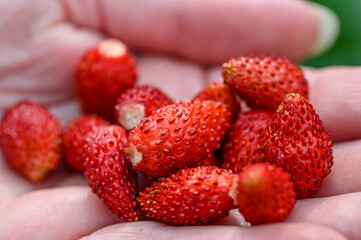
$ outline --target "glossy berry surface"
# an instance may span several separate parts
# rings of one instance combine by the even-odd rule
[[[87,51],[77,65],[76,70],[76,74],[75,89],[82,108],[83,112],[87,114],[95,113],[109,120],[114,120],[115,116],[114,107],[115,107],[117,98],[128,89],[133,87],[136,81],[137,74],[134,58],[125,44],[115,39],[108,39],[101,42],[96,46]]]
[[[60,123],[46,108],[39,104],[26,101],[23,101],[11,107],[5,112],[0,124],[0,146],[3,154],[10,166],[28,179],[33,182],[38,182],[42,181],[53,171],[57,168],[62,156],[62,127]]]
[[[234,95],[228,85],[223,82],[214,82],[212,83],[211,83],[207,86],[200,92],[198,94],[195,98],[195,99],[208,100],[212,100],[221,102],[225,104],[228,108],[231,113],[231,117],[233,121],[237,116],[240,110],[240,103],[237,98],[235,94]]]
[[[262,110],[252,110],[242,114],[241,113],[229,132],[228,136],[226,137],[223,149],[223,157],[222,155],[223,162],[222,167],[230,170],[234,173],[239,173],[243,167],[249,164],[265,161],[265,154],[264,149],[266,138],[266,134],[272,118],[272,114],[270,112]]]
[[[230,113],[227,107],[222,103],[209,100],[203,101],[199,99],[194,101],[169,105],[158,110],[149,117],[145,119],[130,132],[125,150],[128,159],[133,163],[134,169],[141,172],[146,176],[153,178],[163,176],[183,168],[195,166],[206,157],[210,157],[216,149],[220,148],[220,144],[230,126]]]
[[[308,85],[301,69],[285,57],[271,56],[243,56],[231,59],[227,62],[223,64],[222,75],[225,83],[238,94],[240,98],[246,101],[249,106],[255,109],[265,109],[271,111],[275,111],[287,93],[297,93],[307,98],[308,98]]]
[[[136,174],[133,170],[131,163],[124,158],[122,151],[126,141],[126,131],[119,126],[111,125],[99,128],[99,129],[95,135],[93,143],[88,145],[87,156],[85,163],[85,174],[88,178],[88,182],[93,192],[98,195],[108,208],[121,219],[128,221],[138,221],[139,215],[137,208],[136,199],[138,188]]]
[[[84,154],[86,146],[89,142],[99,127],[110,124],[102,118],[98,116],[94,115],[89,116],[82,116],[75,119],[67,125],[63,132],[64,140],[64,156],[68,164],[75,170],[83,172],[85,168],[84,165]]]
[[[239,209],[244,218],[253,225],[278,222],[282,222],[291,213],[296,201],[296,195],[294,191],[294,185],[290,179],[290,175],[277,166],[271,165],[268,163],[259,163],[246,166],[239,175],[239,182],[237,190],[237,201]]]
[[[279,166],[285,171],[291,174],[292,180],[294,181],[296,193],[298,198],[303,198],[308,196],[319,188],[324,178],[331,172],[331,168],[333,164],[333,153],[332,148],[333,144],[329,135],[323,124],[312,105],[308,101],[308,100],[297,94],[288,94],[273,117],[269,130],[269,134],[266,141],[265,150],[267,161]]]
[[[238,176],[229,172],[226,170],[211,166],[201,166],[194,168],[184,169],[172,174],[168,177],[163,177],[139,194],[138,200],[140,207],[147,215],[147,217],[155,219],[175,225],[195,225],[204,224],[215,221],[222,217],[227,216],[230,210],[235,207],[234,202],[236,195],[235,189],[237,188]]]

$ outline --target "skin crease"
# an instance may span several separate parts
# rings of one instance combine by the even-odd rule
[[[274,53],[288,56],[294,60],[306,57],[312,46],[317,29],[316,18],[306,3],[296,0],[218,1],[182,1],[178,0],[166,1],[120,1],[40,0],[36,1],[24,0],[0,0],[0,103],[1,113],[7,107],[24,98],[45,104],[64,124],[80,114],[73,90],[73,69],[76,62],[85,50],[107,36],[117,37],[132,47],[135,52],[139,71],[139,83],[155,84],[177,100],[191,98],[210,81],[220,81],[220,65],[230,57],[243,53]],[[306,76],[310,83],[310,100],[316,109],[335,142],[334,151],[334,168],[313,198],[298,201],[294,210],[286,222],[249,228],[239,227],[237,219],[231,216],[216,225],[197,227],[172,227],[159,223],[147,221],[132,223],[120,223],[90,190],[83,175],[72,171],[63,165],[44,183],[32,184],[15,174],[0,156],[0,239],[76,239],[86,235],[88,239],[250,239],[357,239],[361,234],[358,224],[361,219],[361,184],[359,156],[361,152],[360,110],[361,94],[359,80],[361,76],[361,69],[356,67],[331,67],[320,70],[305,69]]]

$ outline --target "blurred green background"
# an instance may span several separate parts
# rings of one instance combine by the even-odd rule
[[[361,65],[361,0],[310,0],[311,2],[315,2],[323,5],[328,7],[334,11],[338,16],[340,20],[340,34],[337,40],[334,45],[329,51],[318,57],[309,60],[301,64],[316,67],[322,67],[332,65]]]

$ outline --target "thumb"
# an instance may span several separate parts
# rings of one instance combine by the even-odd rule
[[[294,60],[298,60],[325,51],[334,41],[338,32],[338,21],[335,15],[328,9],[305,1],[273,0],[256,0],[252,1],[222,0],[205,1],[199,0],[176,0],[162,1],[158,0],[132,1],[96,1],[62,0],[66,3],[70,19],[78,25],[88,27],[96,28],[122,40],[131,46],[140,50],[155,51],[179,56],[205,63],[218,63],[226,60],[230,57],[244,53],[259,53],[285,55]]]
[[[281,240],[290,239],[297,239],[310,240],[323,239],[344,240],[346,238],[337,232],[329,228],[318,225],[314,225],[303,223],[290,223],[270,224],[248,228],[236,226],[182,226],[178,227],[170,226],[159,223],[147,221],[141,221],[143,222],[124,223],[112,225],[97,231],[81,239],[82,240],[122,239],[153,240],[166,240],[170,239],[175,240],[216,240],[220,239],[227,240],[241,239],[250,240],[277,239]]]

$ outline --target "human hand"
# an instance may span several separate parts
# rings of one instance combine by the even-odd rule
[[[144,1],[140,4],[136,1],[51,1],[47,0],[37,1],[15,0],[10,3],[0,2],[1,19],[0,26],[0,74],[1,107],[5,108],[23,98],[46,104],[56,116],[65,123],[80,113],[72,90],[74,65],[84,51],[104,37],[102,33],[121,39],[135,49],[140,77],[138,83],[148,83],[156,85],[178,99],[192,98],[208,81],[220,80],[220,64],[230,57],[245,53],[271,53],[286,55],[295,60],[308,56],[312,51],[317,34],[317,19],[315,14],[300,1],[214,1],[205,3],[201,1]],[[90,190],[83,175],[70,171],[64,166],[42,184],[32,184],[15,174],[1,158],[0,165],[0,239],[72,239],[91,234],[88,239],[126,238],[131,239],[220,239],[264,239],[343,239],[347,238],[354,239],[361,235],[357,225],[360,219],[361,180],[357,173],[361,167],[357,158],[361,149],[359,126],[360,83],[358,79],[361,75],[361,70],[357,68],[331,68],[323,70],[306,70],[311,90],[310,99],[336,144],[334,148],[335,164],[331,173],[313,199],[300,200],[289,218],[283,223],[248,228],[236,227],[237,219],[231,216],[218,226],[186,227],[173,227],[153,222],[120,223]]]

